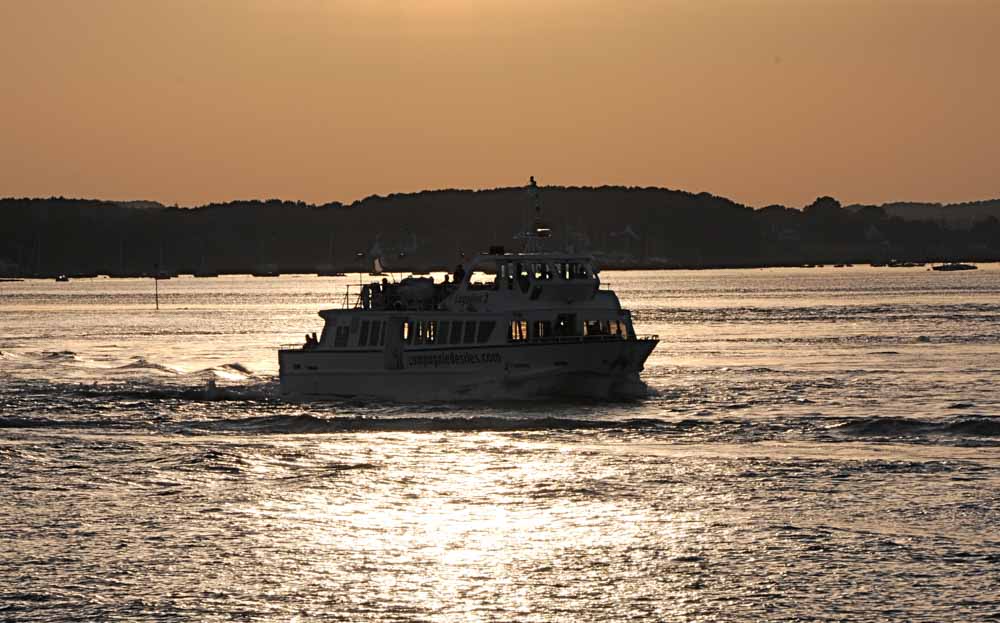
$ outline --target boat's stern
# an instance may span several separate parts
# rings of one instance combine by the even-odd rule
[[[309,357],[311,353],[300,346],[288,345],[280,348],[278,352],[279,372],[279,383],[280,393],[286,396],[305,395],[311,393],[315,382],[315,376],[316,366],[309,363]]]

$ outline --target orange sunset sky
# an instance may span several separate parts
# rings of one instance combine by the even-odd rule
[[[417,0],[63,1],[0,0],[0,196],[63,196],[152,200],[190,205],[241,198],[278,198],[319,202],[445,187],[481,188],[521,185],[533,174],[545,185],[646,185],[712,192],[751,205],[803,205],[826,193],[846,203],[902,200],[965,201],[1000,196],[1000,1],[749,1]]]

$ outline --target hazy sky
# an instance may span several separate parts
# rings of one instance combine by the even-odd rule
[[[849,203],[900,200],[962,201],[1000,196],[1000,0],[862,1],[426,0],[67,1],[0,0],[0,196],[79,196],[116,199],[146,198],[185,205],[242,198],[281,198],[320,202],[441,187],[482,188],[523,184],[533,174],[541,184],[662,186],[720,194],[751,205],[804,205],[821,193]]]

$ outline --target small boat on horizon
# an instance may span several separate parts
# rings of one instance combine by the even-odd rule
[[[974,270],[978,269],[978,266],[971,264],[955,262],[956,263],[948,263],[932,266],[932,270],[937,271],[946,272],[959,271]]]
[[[255,271],[250,274],[255,277],[280,277],[281,274],[276,264],[265,264],[258,267]]]
[[[346,273],[338,270],[331,265],[327,264],[318,267],[316,271],[317,276],[326,277],[335,277],[346,276]]]

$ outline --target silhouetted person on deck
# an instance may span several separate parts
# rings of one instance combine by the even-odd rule
[[[452,285],[449,274],[445,273],[442,284],[435,284],[435,305],[436,305],[445,299],[450,293],[452,289]]]
[[[383,277],[380,284],[373,284],[373,290],[372,305],[373,309],[381,309],[386,306],[388,298],[388,283],[387,279]]]
[[[464,280],[465,274],[465,270],[461,263],[456,266],[454,274],[454,280],[456,285],[460,285]]]

